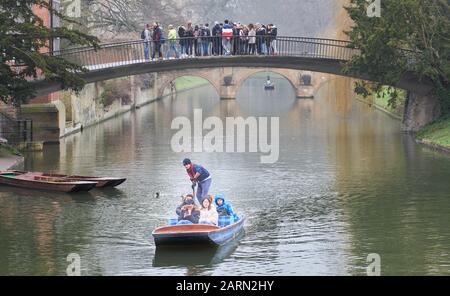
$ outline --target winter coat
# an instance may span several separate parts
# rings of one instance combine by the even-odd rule
[[[199,221],[201,221],[205,222],[205,221],[217,226],[218,224],[218,213],[215,206],[213,205],[211,205],[210,209],[206,208],[201,208],[200,213],[200,217]]]
[[[173,40],[177,39],[177,33],[175,29],[171,29],[170,31],[169,29],[168,36],[168,40],[174,41]]]
[[[253,28],[252,30],[250,30],[248,34],[249,40],[249,44],[255,44],[256,42],[256,32]]]
[[[218,194],[215,196],[214,203],[215,204],[219,216],[229,216],[233,217],[235,221],[238,220],[238,217],[234,212],[231,204],[226,202],[224,197],[222,194]],[[217,202],[221,198],[223,202],[221,206],[219,206]]]
[[[154,40],[152,41],[158,42],[162,39],[161,38],[163,35],[161,28],[158,25],[155,29],[154,27],[153,34],[152,38]]]
[[[198,224],[200,216],[200,212],[199,210],[195,208],[193,202],[189,203],[184,202],[179,206],[177,207],[176,212],[178,216],[178,221],[180,221],[185,220],[190,221],[195,224]],[[190,206],[191,210],[189,208]]]

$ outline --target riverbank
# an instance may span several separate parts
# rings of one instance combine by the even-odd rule
[[[437,121],[426,126],[422,129],[416,134],[416,141],[420,143],[433,149],[445,152],[450,154],[450,118],[446,118]]]
[[[209,82],[206,80],[202,78],[193,76],[186,76],[178,78],[175,81],[175,85],[177,92],[186,91],[200,87],[208,84]]]
[[[423,128],[415,134],[415,141],[431,149],[446,153],[450,153],[450,118],[445,118],[432,123]],[[401,90],[400,89],[399,97],[399,101],[395,109],[388,104],[388,97],[385,90],[381,95],[377,95],[373,98],[365,99],[358,96],[358,99],[368,104],[373,104],[374,107],[399,120],[403,119],[404,106],[406,99],[406,92]]]
[[[4,144],[0,144],[0,170],[6,170],[17,167],[18,166],[22,163],[24,159],[20,154],[20,153],[10,146]]]
[[[376,109],[381,111],[398,120],[402,120],[403,118],[404,108],[406,100],[406,92],[402,90],[397,90],[399,91],[399,95],[397,104],[395,108],[389,105],[389,97],[387,93],[387,88],[385,88],[381,94],[369,96],[370,97],[364,98],[361,96],[357,96],[358,100],[370,105],[373,105]]]

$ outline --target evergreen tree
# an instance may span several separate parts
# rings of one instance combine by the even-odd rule
[[[0,98],[3,102],[17,106],[34,97],[35,90],[30,80],[43,78],[47,80],[60,82],[64,89],[72,89],[78,91],[84,86],[84,81],[76,74],[85,71],[82,67],[47,53],[43,53],[43,49],[47,48],[50,40],[57,38],[68,41],[71,45],[98,47],[98,39],[76,30],[71,30],[63,27],[57,28],[49,28],[45,26],[43,20],[33,13],[33,7],[42,7],[63,20],[70,21],[66,17],[53,9],[46,0],[0,0]]]

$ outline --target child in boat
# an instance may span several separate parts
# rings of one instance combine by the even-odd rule
[[[181,205],[177,207],[176,212],[178,216],[178,224],[195,224],[199,223],[200,213],[200,212],[195,205],[193,198],[193,195],[190,195],[190,194],[183,197],[183,201]]]
[[[202,200],[200,212],[200,217],[199,224],[208,224],[217,226],[218,224],[218,214],[216,209],[212,202],[212,197],[213,196],[209,195]]]
[[[220,194],[216,194],[214,200],[217,210],[219,216],[228,216],[232,217],[235,221],[239,220],[238,216],[234,213],[233,209],[231,204],[225,201],[224,195],[219,193]]]

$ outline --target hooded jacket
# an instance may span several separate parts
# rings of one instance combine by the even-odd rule
[[[225,200],[224,195],[220,194],[216,194],[215,198],[214,199],[214,203],[216,206],[219,216],[232,216],[236,222],[238,220],[238,216],[234,213],[233,209],[230,203],[227,203]],[[220,199],[224,200],[223,201],[222,205],[220,207],[217,202]]]

